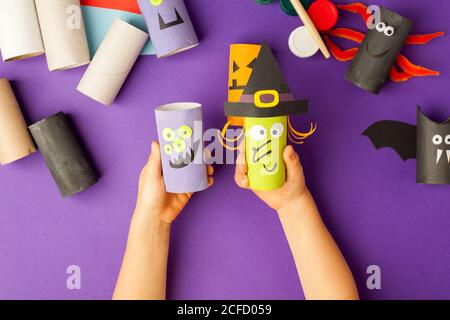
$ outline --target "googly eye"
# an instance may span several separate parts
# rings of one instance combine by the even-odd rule
[[[175,134],[173,130],[169,128],[164,128],[162,132],[162,135],[164,139],[165,140],[169,142],[170,142],[174,141],[175,137]]]
[[[170,144],[166,144],[164,147],[164,152],[168,155],[170,156],[172,154],[173,150],[172,146]]]
[[[173,149],[176,151],[174,152],[180,153],[184,151],[185,150],[187,146],[184,140],[183,140],[179,138],[172,143]]]
[[[254,125],[250,130],[250,134],[253,139],[257,141],[264,140],[262,139],[266,138],[266,130],[263,126],[259,125]]]
[[[442,136],[438,135],[434,135],[432,139],[433,144],[438,145],[440,145],[441,144],[443,140]]]
[[[283,124],[278,122],[273,125],[272,125],[271,129],[271,133],[272,137],[277,138],[279,138],[282,134],[284,130]]]
[[[162,4],[163,0],[149,0],[150,3],[154,6],[158,6]]]
[[[185,125],[182,125],[178,130],[178,136],[186,140],[186,139],[190,138],[192,134],[192,130],[189,126]]]
[[[389,26],[387,26],[384,31],[384,34],[389,37],[393,36],[395,32],[395,29],[393,27]]]
[[[376,30],[379,32],[384,32],[384,31],[386,28],[386,24],[383,22],[379,22],[376,26]]]
[[[450,135],[447,135],[445,138],[445,143],[448,145],[450,145]]]

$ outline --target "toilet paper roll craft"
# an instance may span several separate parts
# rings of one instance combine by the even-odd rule
[[[203,143],[202,106],[197,103],[172,103],[157,107],[155,111],[158,135],[160,145],[163,173],[166,191],[173,193],[185,193],[202,191],[208,187],[207,174],[207,168],[203,156],[203,152],[204,148]]]
[[[229,67],[228,90],[228,102],[239,102],[253,70],[254,65],[261,48],[261,45],[253,44],[230,44]],[[244,130],[242,130],[235,136],[231,137],[227,137],[228,127],[239,127],[243,129],[244,123],[244,118],[229,116],[226,123],[222,129],[218,131],[218,141],[225,147],[230,150],[237,150],[239,146],[235,146],[236,142],[238,144],[244,134]]]
[[[324,42],[320,34],[300,1],[301,0],[290,0],[291,3],[300,18],[300,19],[309,32],[314,41],[315,42],[326,59],[330,58],[330,54],[327,47]]]
[[[276,60],[267,42],[263,44],[254,65],[253,71],[239,102],[225,102],[225,116],[233,116],[244,117],[245,144],[246,156],[248,168],[248,174],[251,188],[257,190],[273,190],[281,187],[285,181],[285,166],[282,155],[288,137],[292,143],[302,144],[304,140],[315,132],[317,125],[311,124],[309,132],[303,133],[294,129],[289,118],[290,116],[308,112],[308,100],[295,100],[287,84]]]
[[[116,18],[120,19],[138,28],[147,33],[148,31],[144,18],[141,13],[136,0],[123,0],[119,1],[101,0],[80,0],[90,53],[91,58],[94,56],[109,29]],[[155,51],[150,40],[148,41],[141,52],[141,55],[154,55]]]
[[[324,32],[324,38],[333,56],[340,61],[348,61],[353,60],[345,77],[349,81],[365,90],[377,94],[388,78],[395,82],[401,82],[406,81],[414,77],[433,76],[439,75],[438,71],[433,70],[413,64],[400,52],[404,45],[423,45],[435,38],[444,35],[444,32],[411,35],[412,22],[408,19],[383,7],[379,11],[379,21],[377,21],[377,15],[370,11],[366,5],[359,3],[337,4],[338,9],[361,15],[364,21],[369,28],[366,34],[349,28],[335,28]],[[359,43],[360,47],[343,50],[333,43],[330,36],[344,38]],[[402,71],[398,70],[396,64],[400,67]]]
[[[5,165],[25,157],[35,152],[36,149],[18,103],[15,97],[14,93],[8,80],[4,78],[0,80],[0,164]]]
[[[77,138],[66,116],[63,112],[59,112],[34,124],[29,127],[32,135],[57,185],[62,196],[67,197],[83,191],[93,185],[98,181],[98,177],[93,168],[83,148]]]
[[[44,53],[44,48],[41,36],[41,33],[34,0],[2,0],[0,3],[0,37],[2,57],[4,62],[18,60],[32,57],[40,55]]]
[[[101,45],[88,68],[82,78],[77,88],[83,94],[105,105],[110,105],[113,103],[139,55],[148,38],[148,34],[119,19],[116,19],[104,39]]]
[[[257,57],[261,48],[261,45],[251,44],[230,44],[229,67],[228,92],[228,102],[239,102],[241,96],[247,84],[253,69]],[[225,131],[228,126],[243,126],[243,118],[237,117],[228,117],[228,121],[225,127]]]
[[[198,45],[199,42],[190,18],[183,0],[138,0],[138,3],[146,22],[150,35],[151,40],[155,48],[156,52],[158,58],[165,57],[190,49]]]
[[[90,63],[90,56],[80,4],[79,0],[35,0],[44,45],[48,67],[50,71],[63,70],[74,68]]]
[[[440,123],[435,122],[427,117],[422,111],[420,107],[417,107],[417,126],[406,123],[386,120],[377,122],[373,124],[362,133],[367,136],[377,149],[385,147],[389,147],[396,151],[401,158],[405,161],[409,159],[417,158],[416,175],[416,179],[417,183],[426,184],[450,184],[450,119]]]

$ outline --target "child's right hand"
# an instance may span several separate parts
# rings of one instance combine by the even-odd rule
[[[148,162],[145,166],[140,174],[138,196],[136,207],[135,215],[143,216],[144,218],[165,223],[169,225],[173,222],[187,204],[193,193],[181,193],[179,194],[166,192],[162,171],[160,148],[159,143],[155,141],[151,146],[151,151]],[[214,171],[212,166],[207,166],[208,184],[210,187],[213,183],[213,175]]]
[[[280,189],[269,191],[259,191],[253,190],[255,194],[269,206],[279,212],[284,207],[300,199],[306,194],[308,194],[308,190],[305,184],[305,180],[302,167],[298,155],[292,146],[288,145],[284,150],[283,157],[286,165],[287,175],[285,184]],[[238,186],[244,189],[249,189],[249,179],[247,175],[247,167],[245,153],[245,147],[242,147],[238,156],[237,159],[235,174],[235,181]],[[245,142],[241,145],[245,146]]]

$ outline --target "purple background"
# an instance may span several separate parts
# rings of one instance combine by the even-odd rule
[[[310,59],[300,60],[289,52],[287,41],[290,32],[299,25],[298,19],[284,14],[277,5],[260,6],[252,0],[213,1],[185,0],[200,40],[200,46],[169,58],[140,57],[113,108],[105,107],[81,95],[75,89],[86,67],[55,73],[48,72],[44,57],[0,64],[0,76],[10,78],[29,124],[60,110],[69,114],[102,176],[99,183],[82,194],[62,200],[39,152],[0,170],[0,298],[18,298],[107,299],[111,297],[120,265],[136,196],[138,175],[147,158],[150,141],[157,138],[153,109],[160,104],[177,101],[195,101],[204,104],[205,127],[220,127],[224,124],[223,104],[227,96],[228,50],[231,43],[269,41],[296,98],[310,98],[311,113],[295,124],[306,129],[308,121],[318,121],[318,132],[299,148],[309,187],[314,195],[323,217],[344,253],[355,275],[362,299],[450,298],[450,250],[450,217],[449,186],[429,186],[415,184],[415,161],[402,162],[392,149],[376,151],[362,131],[376,120],[393,119],[415,123],[417,103],[422,105],[426,114],[441,121],[450,115],[448,102],[450,86],[448,55],[450,51],[448,36],[436,40],[424,47],[407,48],[403,51],[412,61],[442,71],[441,77],[415,79],[403,84],[388,83],[378,97],[360,90],[342,79],[348,65],[332,59],[327,61],[319,54]],[[239,190],[233,183],[234,166],[218,166],[214,187],[196,195],[173,226],[168,277],[168,299],[237,298],[302,299],[303,295],[292,258],[277,216],[250,192]],[[424,1],[420,0],[400,1],[377,1],[415,21],[414,32],[448,31],[450,2],[445,0]],[[82,268],[82,290],[66,290],[66,268],[73,263]],[[382,272],[382,290],[366,290],[366,268],[372,264],[380,265]],[[350,14],[344,14],[341,23],[362,29],[361,19]]]

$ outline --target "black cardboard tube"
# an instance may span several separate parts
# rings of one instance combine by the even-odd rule
[[[93,168],[84,150],[78,140],[66,116],[63,112],[59,112],[34,124],[29,127],[32,135],[63,197],[70,196],[82,191],[93,185],[98,181],[98,177]]]
[[[392,36],[388,36],[384,33],[373,29],[368,31],[344,78],[357,86],[374,94],[378,94],[381,88],[387,80],[391,69],[394,65],[397,57],[401,50],[407,37],[411,31],[413,23],[409,20],[381,6],[381,21],[388,26],[394,27],[395,32]]]
[[[426,116],[418,106],[417,109],[417,183],[426,184],[450,184],[450,159],[447,154],[450,154],[450,145],[447,144],[450,133],[450,119],[441,123],[435,122]],[[435,142],[435,138],[439,139]]]

